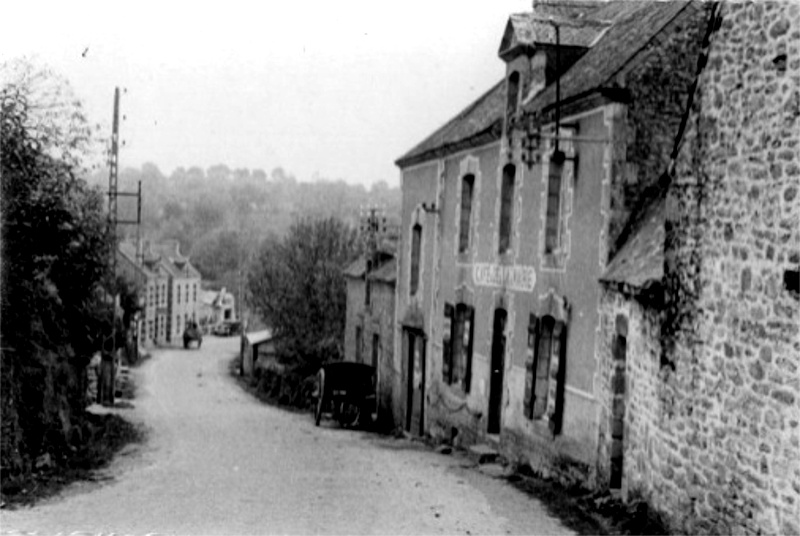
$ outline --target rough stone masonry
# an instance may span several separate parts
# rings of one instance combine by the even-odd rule
[[[652,453],[664,470],[652,473],[651,493],[680,526],[691,532],[800,534],[800,304],[796,278],[800,265],[800,157],[800,4],[787,2],[727,3],[718,5],[718,17],[686,127],[670,191],[666,229],[665,274],[667,304],[663,329],[662,408],[659,425],[662,439]]]

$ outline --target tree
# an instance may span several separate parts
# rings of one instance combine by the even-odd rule
[[[291,226],[286,236],[280,240],[272,239],[265,242],[249,274],[247,285],[251,304],[277,336],[279,358],[302,375],[313,374],[323,362],[342,359],[346,301],[345,281],[341,270],[359,254],[356,231],[336,218],[316,219],[305,218],[297,221]]]
[[[92,353],[102,348],[103,336],[111,332],[108,295],[114,283],[108,262],[113,241],[107,227],[102,194],[77,177],[83,144],[89,131],[83,128],[80,115],[66,114],[70,123],[62,124],[63,114],[47,115],[35,119],[39,103],[34,97],[39,94],[29,78],[0,87],[0,172],[2,227],[2,295],[0,299],[3,341],[0,357],[2,361],[2,406],[3,436],[1,465],[4,469],[24,467],[24,461],[46,450],[57,454],[66,452],[72,416],[82,414],[85,403],[81,379]],[[69,110],[68,104],[61,108],[56,102],[52,109]]]

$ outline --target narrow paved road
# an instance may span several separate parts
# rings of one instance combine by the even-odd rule
[[[504,483],[468,467],[464,457],[439,455],[414,442],[340,429],[330,422],[317,429],[310,415],[292,413],[264,405],[240,389],[228,374],[228,364],[238,347],[238,340],[208,337],[201,350],[162,350],[134,373],[140,389],[133,408],[118,410],[129,419],[143,422],[149,430],[147,443],[124,452],[107,471],[108,482],[73,485],[62,495],[36,507],[0,513],[2,533],[227,534],[569,534],[568,530],[546,514],[543,506]]]

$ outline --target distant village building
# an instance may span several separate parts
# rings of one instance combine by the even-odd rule
[[[394,247],[383,247],[374,250],[359,258],[344,270],[347,283],[347,298],[345,336],[345,360],[349,360],[372,365],[376,370],[378,410],[378,419],[383,427],[394,428],[400,408],[395,406],[392,395],[397,379],[394,374],[393,362],[394,344],[396,263],[394,255]]]
[[[206,327],[215,326],[227,321],[236,321],[235,304],[235,299],[234,295],[223,287],[220,291],[210,290],[201,290],[201,299],[199,305],[199,310],[198,321],[200,325]]]
[[[140,344],[147,345],[168,344],[182,341],[182,335],[187,323],[198,320],[199,308],[200,274],[179,251],[179,244],[175,239],[159,244],[144,242],[141,253],[137,253],[136,245],[129,241],[124,241],[119,244],[118,257],[120,271],[136,282],[143,295],[144,309],[140,322]]]
[[[498,51],[508,70],[503,80],[397,161],[403,178],[402,240],[397,252],[396,311],[392,393],[403,427],[413,433],[493,446],[512,459],[598,487],[649,499],[675,526],[691,532],[800,533],[800,430],[800,347],[797,279],[800,249],[798,84],[800,61],[789,37],[800,31],[800,6],[789,4],[716,4],[696,2],[610,2],[535,0],[533,12],[511,15]]]

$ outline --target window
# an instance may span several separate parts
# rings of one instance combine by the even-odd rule
[[[454,307],[450,304],[445,304],[445,316],[443,350],[443,368],[442,373],[444,382],[451,385],[460,385],[464,392],[470,392],[473,338],[474,308],[461,303]]]
[[[507,118],[511,118],[517,111],[519,96],[519,88],[520,76],[519,72],[515,71],[511,73],[508,79],[507,92]]]
[[[461,207],[459,227],[459,252],[464,252],[468,250],[470,238],[470,226],[474,180],[474,175],[468,174],[462,178]]]
[[[554,408],[556,420],[561,416],[561,402],[558,390],[564,390],[562,385],[557,385],[556,400],[549,400],[550,392],[551,369],[554,362],[558,369],[558,376],[555,380],[563,385],[562,373],[565,353],[566,327],[564,323],[557,321],[552,316],[546,316],[540,319],[531,315],[528,332],[528,353],[526,363],[525,415],[530,419],[537,419],[543,417],[548,409],[548,400],[550,406]]]
[[[176,333],[180,333],[181,329],[180,328],[180,315],[176,316],[176,320],[175,331]]]
[[[563,161],[559,161],[559,158],[551,158],[549,168],[545,231],[545,253],[552,253],[559,248],[559,230],[562,180],[564,169]]]
[[[197,286],[196,282],[193,286],[193,301],[196,302],[197,300]]]
[[[422,234],[422,228],[420,224],[415,224],[412,229],[411,257],[410,270],[410,294],[413,295],[417,292],[419,283],[420,265],[421,242]]]
[[[513,204],[515,181],[515,165],[509,164],[503,168],[502,178],[501,193],[500,220],[499,223],[499,245],[498,249],[499,253],[503,253],[509,249],[513,211]]]
[[[360,326],[356,326],[355,331],[355,362],[362,362],[362,357],[363,335],[362,329]]]
[[[166,284],[162,285],[162,305],[166,305],[167,301],[167,295],[166,288]]]
[[[371,261],[367,261],[366,265],[365,280],[365,298],[364,302],[365,306],[369,306],[371,301],[371,281],[369,277],[369,274],[372,268],[372,264]]]
[[[372,365],[376,370],[379,364],[380,354],[380,338],[379,334],[373,334],[372,341]]]
[[[181,299],[180,294],[181,294],[179,285],[178,285],[174,288],[176,288],[177,302],[178,304],[181,303]]]

